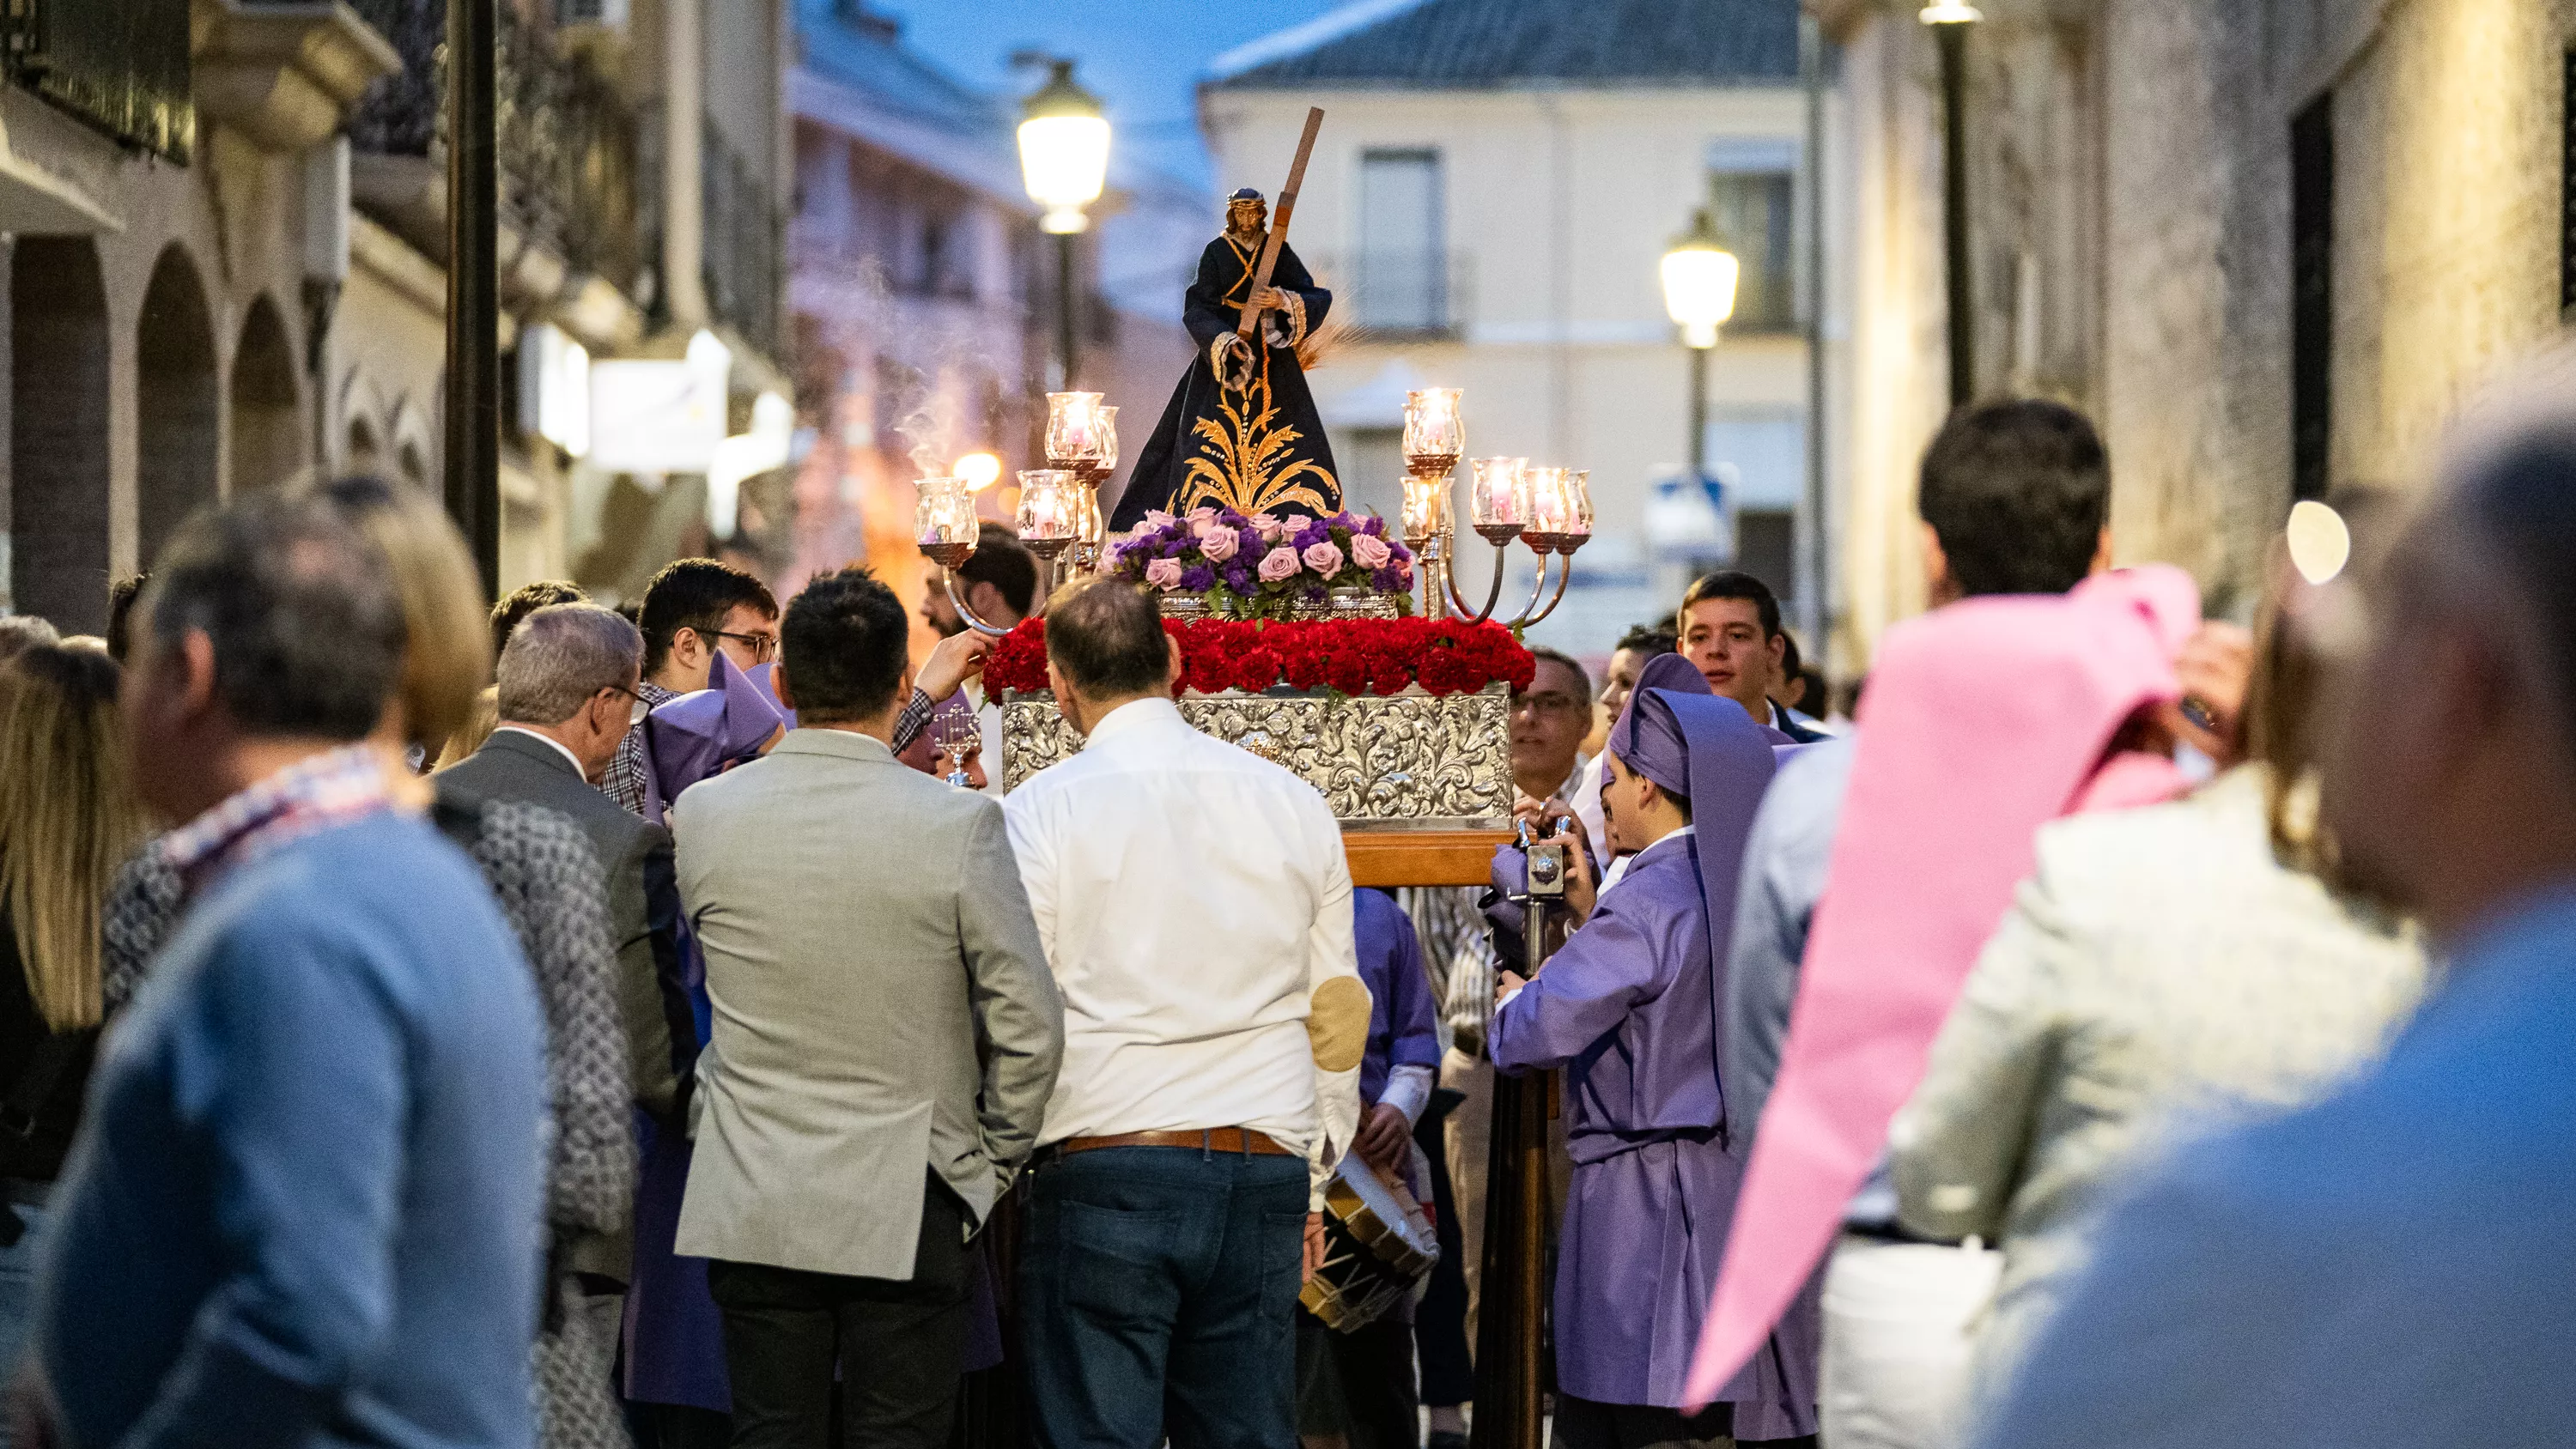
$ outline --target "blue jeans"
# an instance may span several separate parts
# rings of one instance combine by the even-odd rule
[[[1040,1443],[1047,1449],[1153,1449],[1167,1434],[1175,1449],[1298,1449],[1294,1408],[1294,1311],[1301,1286],[1301,1245],[1307,1198],[1307,1165],[1296,1157],[1204,1153],[1196,1148],[1120,1147],[1053,1158],[1031,1169],[1020,1279],[1026,1372]]]
[[[22,1205],[11,1208],[25,1227],[15,1244],[0,1249],[0,1389],[13,1381],[27,1347],[32,1318],[36,1261],[48,1223],[48,1209]],[[11,1442],[11,1415],[0,1411],[0,1449],[7,1449]]]

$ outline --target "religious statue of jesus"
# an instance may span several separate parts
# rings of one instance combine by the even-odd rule
[[[1268,207],[1260,191],[1244,187],[1229,198],[1226,231],[1207,246],[1186,296],[1184,322],[1199,350],[1138,458],[1108,525],[1116,533],[1134,529],[1150,508],[1179,513],[1201,505],[1231,507],[1247,515],[1292,508],[1324,516],[1340,511],[1342,493],[1327,439],[1304,377],[1297,349],[1324,320],[1332,299],[1282,239],[1268,286],[1252,295],[1268,224]],[[1239,335],[1240,316],[1249,298],[1262,312],[1251,341]]]

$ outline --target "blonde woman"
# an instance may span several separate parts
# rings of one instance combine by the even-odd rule
[[[128,788],[117,708],[120,668],[100,650],[36,643],[0,671],[0,828],[0,1022],[0,1379],[5,1379],[21,1355],[37,1244],[46,1224],[46,1203],[76,1129],[95,1043],[105,1014],[101,988],[100,906],[113,872],[143,835],[142,815]],[[8,1443],[8,1426],[0,1423],[0,1447]]]

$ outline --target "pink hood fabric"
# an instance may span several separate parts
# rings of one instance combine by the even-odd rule
[[[2180,696],[2171,661],[2200,621],[2197,588],[2181,570],[2158,566],[2100,576],[2067,595],[1968,599],[1888,631],[1861,706],[1852,778],[1813,926],[1779,1078],[1759,1124],[1722,1268],[1685,1391],[1694,1406],[1707,1403],[1760,1346],[1823,1256],[1884,1144],[1893,1115],[1919,1082],[1931,1046],[1971,966],[2033,865],[2036,828],[2067,813],[2168,799],[2183,783],[2169,760],[2106,752],[2118,729],[2141,708]]]

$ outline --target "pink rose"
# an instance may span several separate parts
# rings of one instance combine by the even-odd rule
[[[1393,559],[1390,547],[1382,538],[1369,534],[1353,534],[1351,541],[1351,556],[1359,566],[1372,572],[1385,567]]]
[[[1175,516],[1165,511],[1149,509],[1144,516],[1144,525],[1148,528],[1158,530],[1170,527],[1176,520]]]
[[[1336,545],[1328,541],[1313,544],[1305,549],[1301,557],[1307,568],[1320,575],[1328,578],[1340,572],[1344,564],[1344,552]]]
[[[1221,564],[1233,558],[1240,549],[1240,537],[1237,531],[1210,523],[1198,533],[1198,543],[1204,557],[1210,564]]]
[[[1264,582],[1274,583],[1282,581],[1296,574],[1301,567],[1296,550],[1283,545],[1274,548],[1262,559],[1257,568],[1258,577]]]
[[[1213,524],[1217,516],[1217,511],[1213,506],[1203,505],[1190,509],[1185,516],[1195,528],[1203,528]]]
[[[1179,587],[1183,570],[1178,559],[1157,558],[1148,562],[1143,573],[1147,584],[1167,591]]]

